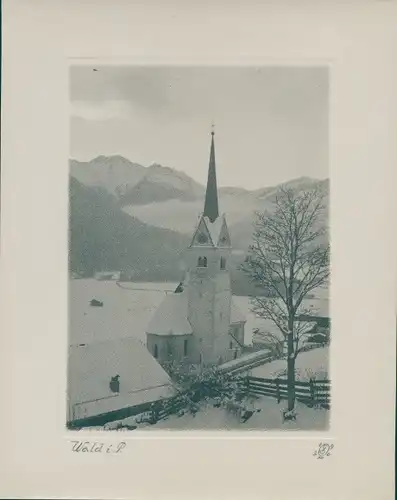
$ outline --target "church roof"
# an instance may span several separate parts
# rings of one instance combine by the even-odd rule
[[[231,303],[231,311],[230,324],[240,323],[246,321],[246,318],[237,305],[232,296]]]
[[[188,307],[187,296],[187,291],[182,291],[184,292],[168,294],[163,300],[148,325],[146,333],[160,335],[184,335],[193,333],[192,328],[187,318]]]
[[[204,219],[209,232],[211,237],[212,242],[214,246],[217,246],[219,240],[219,236],[222,228],[223,222],[223,216],[218,218],[213,222],[207,217],[204,214]]]
[[[209,218],[202,214],[198,220],[192,239],[191,246],[194,245],[215,247],[220,246],[230,246],[230,240],[229,233],[227,228],[225,216],[224,214],[216,219],[214,222],[211,222]],[[196,238],[201,234],[207,235],[207,242],[203,243]],[[226,243],[220,242],[221,236],[225,236]]]
[[[219,211],[216,172],[214,137],[214,132],[212,129],[211,136],[211,142],[210,157],[206,190],[204,207],[204,211],[199,217],[190,246],[214,246],[231,247],[230,236],[227,228],[225,215],[220,216]]]
[[[210,157],[208,175],[206,191],[205,199],[204,212],[204,216],[208,217],[211,222],[213,222],[218,218],[219,214],[218,200],[217,185],[216,172],[215,157],[214,134],[214,130],[211,133],[211,142]]]

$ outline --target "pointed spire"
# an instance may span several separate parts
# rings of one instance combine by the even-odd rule
[[[210,157],[207,183],[205,200],[204,211],[203,215],[209,218],[210,221],[213,222],[217,219],[219,215],[218,200],[217,185],[216,174],[215,155],[214,136],[214,125],[212,125],[211,138],[211,142]]]

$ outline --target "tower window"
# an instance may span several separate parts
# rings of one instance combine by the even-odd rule
[[[226,268],[226,259],[225,257],[221,257],[220,262],[220,268],[221,270],[225,270]]]
[[[154,346],[154,356],[157,360],[158,356],[158,347],[156,343]]]
[[[232,341],[230,341],[229,348],[232,349],[233,347]]]
[[[184,356],[187,356],[188,348],[188,341],[186,338],[184,341]]]
[[[199,267],[206,268],[207,266],[207,257],[200,257],[198,258],[197,267]]]

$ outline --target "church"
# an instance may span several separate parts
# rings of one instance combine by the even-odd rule
[[[174,292],[165,296],[146,329],[147,347],[151,354],[161,363],[173,361],[202,367],[221,364],[240,356],[244,345],[244,330],[246,319],[236,305],[231,293],[230,261],[232,245],[225,215],[219,213],[215,155],[214,132],[212,130],[208,176],[203,213],[200,215],[189,246],[185,251],[184,260],[185,276]]]

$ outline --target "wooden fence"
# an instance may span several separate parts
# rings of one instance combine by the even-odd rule
[[[276,398],[279,403],[283,400],[288,398],[287,381],[284,379],[269,379],[249,376],[239,378],[238,383],[240,387],[240,396],[251,394],[267,396]],[[296,400],[310,407],[319,406],[325,409],[330,409],[331,405],[330,388],[330,380],[317,380],[313,379],[306,382],[296,381],[295,386]],[[154,420],[160,420],[172,414],[176,414],[181,410],[190,406],[186,393],[181,393],[160,403],[154,410]]]
[[[330,380],[316,380],[312,379],[307,382],[296,381],[295,388],[296,399],[301,402],[311,407],[318,405],[326,409],[330,409],[331,405],[330,388]],[[249,376],[241,379],[240,383],[247,393],[266,396],[275,397],[279,402],[283,399],[288,399],[287,381],[284,379],[268,379]]]
[[[177,395],[164,401],[158,405],[158,407],[153,409],[154,413],[154,420],[162,420],[170,415],[177,414],[181,410],[186,407],[186,403],[181,395]]]

